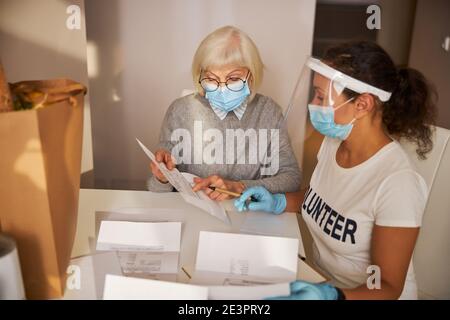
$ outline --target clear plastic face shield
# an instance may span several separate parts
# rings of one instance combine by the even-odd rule
[[[291,102],[290,109],[301,109],[306,114],[304,107],[300,106],[295,108],[291,108],[301,100],[301,95],[309,97],[304,105],[308,107],[310,121],[312,125],[317,131],[326,136],[343,140],[347,139],[353,127],[355,121],[354,110],[348,109],[337,112],[342,108],[352,102],[360,94],[368,93],[377,97],[383,102],[388,101],[390,97],[391,93],[385,91],[351,77],[335,69],[315,58],[309,57],[306,62],[298,82]],[[357,94],[349,96],[345,93],[350,90]],[[287,112],[291,112],[295,113],[295,110],[287,110]],[[290,114],[288,118],[293,117]]]

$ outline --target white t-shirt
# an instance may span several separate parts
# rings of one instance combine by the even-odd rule
[[[415,170],[407,155],[398,142],[394,141],[385,146],[368,160],[352,168],[343,168],[336,163],[336,153],[341,141],[325,137],[318,154],[318,163],[315,169],[301,209],[302,215],[312,235],[314,242],[313,246],[314,262],[321,272],[330,278],[333,285],[342,288],[352,288],[365,284],[372,273],[366,270],[371,264],[370,254],[373,225],[395,227],[420,227],[429,189],[424,180]],[[412,263],[410,263],[404,288],[400,299],[417,299],[417,288]]]

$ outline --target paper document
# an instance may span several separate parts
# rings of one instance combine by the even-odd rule
[[[197,194],[199,199],[194,198],[187,195],[181,194],[184,200],[189,203],[195,206],[200,208],[209,213],[213,216],[228,224],[232,224],[225,210],[220,203],[209,198],[204,191],[198,191]],[[195,175],[189,173],[183,172],[182,174],[191,186],[194,186],[194,181]]]
[[[177,281],[178,268],[179,250],[174,252],[166,251],[154,251],[148,242],[144,243],[139,243],[139,246],[133,246],[131,251],[127,251],[123,238],[119,244],[111,241],[118,241],[110,238],[107,243],[100,243],[100,249],[109,249],[114,250],[118,248],[117,254],[124,275],[149,279],[173,281]],[[167,219],[173,219],[170,221],[175,221],[183,219],[183,212],[179,210],[144,208],[126,208],[122,209],[117,209],[113,212],[107,212],[97,211],[95,214],[96,235],[98,240],[100,234],[100,230],[103,222],[112,221],[117,232],[122,232],[127,229],[121,228],[122,223],[129,225],[131,221],[135,224],[147,223],[157,228],[161,226],[167,226]],[[172,233],[173,243],[170,240],[167,247],[171,250],[177,249],[178,238],[181,238],[181,226],[175,225],[174,229],[163,227],[162,231]],[[133,231],[134,236],[138,235],[135,229]],[[142,239],[148,236],[145,231]],[[181,224],[179,221],[174,223]],[[102,238],[105,239],[104,233]],[[108,226],[107,222],[104,226]],[[105,232],[105,227],[102,228]]]
[[[256,285],[252,286],[214,286],[208,287],[208,300],[259,300],[271,297],[288,296],[290,295],[290,283],[281,283],[279,284]]]
[[[208,289],[205,287],[183,284],[152,280],[118,276],[110,275],[106,275],[105,286],[103,298],[106,300],[206,300],[208,297]]]
[[[247,287],[233,287],[213,286],[209,287],[203,286],[174,283],[144,279],[126,277],[111,275],[106,275],[103,299],[108,300],[204,300],[208,299],[213,300],[256,300],[279,296],[287,296],[291,293],[289,283],[274,284],[261,286]]]
[[[172,170],[168,170],[164,164],[156,162],[154,154],[140,142],[140,140],[136,138],[138,143],[145,153],[159,168],[163,174],[176,190],[179,191],[184,200],[189,203],[207,212],[211,215],[230,225],[231,223],[224,208],[217,202],[209,198],[202,190],[197,192],[191,191],[194,184],[193,178],[197,176],[187,173],[181,173],[175,168]]]
[[[165,164],[157,162],[155,157],[153,153],[143,144],[136,138],[138,143],[146,155],[151,159],[153,163],[157,165],[160,170],[174,188],[181,193],[198,199],[198,195],[192,191],[192,187],[176,168],[170,170],[166,168]]]
[[[181,222],[159,222],[155,223],[149,222],[106,221],[102,221],[97,241],[97,250],[102,251],[130,251],[165,252],[180,252],[181,228]]]
[[[252,235],[210,232],[202,231],[200,233],[195,270],[192,283],[228,285],[242,285],[243,281],[254,281],[254,284],[289,282],[296,279],[298,258],[297,254],[298,250],[298,239]]]
[[[175,274],[178,273],[178,253],[167,252],[163,253],[147,252],[120,252],[119,259],[124,274],[138,276],[149,274],[166,274],[171,273]]]

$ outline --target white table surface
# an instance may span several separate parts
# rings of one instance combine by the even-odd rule
[[[95,231],[95,211],[128,211],[123,208],[134,208],[129,211],[146,210],[152,210],[151,218],[157,220],[178,221],[182,222],[181,249],[179,260],[180,266],[191,272],[194,270],[199,231],[227,232],[240,233],[240,229],[245,217],[245,213],[236,212],[230,200],[223,203],[232,224],[228,225],[197,208],[185,202],[178,193],[154,193],[146,191],[133,191],[86,189],[80,189],[77,231],[71,257],[85,256],[93,253],[91,248],[96,236]],[[301,238],[296,213],[284,213],[276,217],[281,221],[281,234],[266,234],[268,235],[289,237],[299,239],[299,254],[304,256],[304,250]],[[325,280],[320,274],[315,271],[299,258],[298,273],[298,279],[313,282],[321,282]],[[188,277],[180,270],[178,277],[178,282],[189,282]],[[159,215],[154,209],[179,209],[168,213],[164,210]],[[84,298],[74,296],[72,291],[70,298]]]

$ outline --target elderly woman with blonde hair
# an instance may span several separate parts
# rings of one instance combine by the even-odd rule
[[[292,150],[287,132],[283,124],[283,114],[281,108],[270,98],[257,93],[263,77],[263,66],[258,49],[248,35],[235,27],[225,26],[211,33],[202,41],[195,54],[192,66],[192,75],[196,89],[196,93],[175,100],[167,111],[162,126],[156,159],[172,170],[175,166],[181,171],[196,175],[194,191],[205,190],[211,199],[220,201],[229,198],[227,194],[212,190],[211,186],[238,193],[252,186],[262,186],[274,193],[298,191],[301,177],[297,161]],[[150,163],[152,174],[148,182],[148,190],[156,192],[168,192],[174,189],[154,163]],[[223,137],[227,138],[225,144]]]

